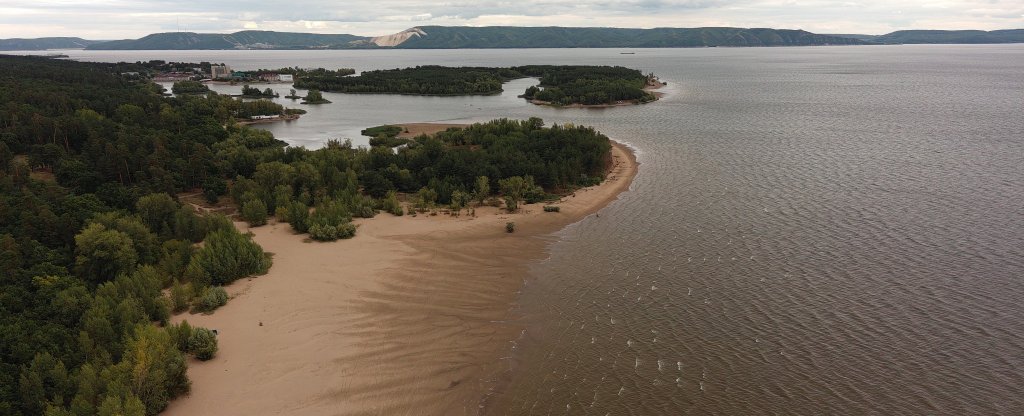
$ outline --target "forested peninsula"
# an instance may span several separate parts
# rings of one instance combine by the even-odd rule
[[[532,65],[502,68],[498,67],[464,67],[420,66],[401,69],[366,71],[357,76],[348,76],[329,73],[312,73],[296,78],[295,87],[331,92],[430,95],[484,95],[497,94],[503,91],[502,84],[514,79],[529,77],[539,78],[541,85],[528,88],[523,94],[524,98],[536,104],[559,105],[602,105],[628,103],[636,104],[653,101],[658,98],[645,88],[661,85],[653,74],[644,74],[638,70],[617,66],[579,66]]]
[[[174,313],[207,313],[229,301],[221,285],[268,271],[272,258],[219,211],[259,227],[273,216],[314,240],[349,238],[357,232],[352,217],[413,214],[443,207],[457,213],[475,204],[503,202],[506,210],[515,212],[520,202],[542,201],[604,179],[611,146],[607,137],[587,127],[563,125],[544,126],[543,120],[499,120],[414,138],[396,151],[385,145],[357,149],[347,142],[331,141],[318,150],[287,146],[267,132],[239,126],[233,121],[244,109],[233,99],[211,93],[165,97],[158,85],[125,74],[125,64],[84,63],[41,58],[1,56],[0,61],[0,219],[0,413],[19,415],[152,415],[165,408],[169,400],[188,391],[187,356],[208,360],[217,353],[217,335],[208,329],[168,323]]]

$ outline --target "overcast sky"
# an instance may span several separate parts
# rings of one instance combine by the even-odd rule
[[[151,33],[174,31],[215,32],[224,33],[247,29],[367,35],[389,34],[419,25],[486,26],[495,25],[548,26],[675,27],[722,26],[802,29],[820,33],[853,33],[880,34],[902,29],[987,29],[1024,28],[1024,0],[861,0],[841,1],[819,0],[598,0],[594,1],[524,0],[483,1],[365,0],[326,1],[321,0],[235,1],[229,0],[0,0],[0,38],[58,36],[77,36],[93,39],[137,38]]]

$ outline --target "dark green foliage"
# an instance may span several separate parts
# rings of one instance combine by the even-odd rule
[[[515,223],[513,222],[507,222],[505,226],[506,232],[509,233],[513,233],[515,230]]]
[[[559,206],[555,206],[547,205],[543,207],[544,212],[560,212],[560,208]]]
[[[241,209],[242,217],[252,226],[258,226],[265,225],[267,222],[268,213],[266,204],[262,201],[258,199],[253,199],[243,203]]]
[[[138,199],[136,206],[136,210],[144,223],[150,230],[161,235],[169,235],[173,232],[174,216],[179,207],[178,203],[166,193],[157,193],[144,196]]]
[[[357,76],[307,76],[296,81],[295,86],[301,88],[313,88],[325,91],[352,93],[374,93],[432,95],[453,95],[496,94],[502,91],[501,85],[509,80],[522,77],[522,74],[507,68],[464,67],[455,68],[436,66],[418,66],[413,68],[367,71]]]
[[[363,130],[359,133],[364,136],[377,137],[383,135],[387,137],[393,137],[403,132],[403,128],[401,126],[389,125],[383,125],[381,126],[371,127]]]
[[[130,236],[120,231],[108,229],[100,223],[92,223],[75,237],[75,251],[76,255],[75,268],[76,274],[87,281],[98,283],[111,280],[119,274],[131,272],[135,267],[138,260],[138,256]]]
[[[271,264],[270,259],[257,244],[253,242],[249,236],[242,234],[232,228],[216,230],[207,235],[203,246],[194,255],[184,275],[197,287],[205,287],[211,285],[224,285],[243,277],[266,273]]]
[[[0,171],[0,414],[92,414],[108,412],[127,414],[153,414],[188,387],[180,351],[164,348],[166,332],[151,323],[167,321],[176,301],[161,295],[161,289],[184,277],[185,268],[193,262],[193,243],[202,240],[209,230],[234,229],[224,217],[199,217],[169,196],[215,179],[234,178],[246,157],[231,157],[237,152],[252,156],[252,171],[268,152],[280,151],[281,145],[268,135],[224,128],[237,108],[237,101],[213,94],[172,98],[161,97],[153,86],[116,75],[136,64],[96,64],[22,57],[1,57],[0,66],[0,155],[6,168]],[[188,283],[171,288],[172,296],[185,306],[193,299]],[[32,170],[52,169],[57,180],[35,179],[27,174]],[[68,382],[58,382],[56,376],[67,373]],[[6,155],[28,155],[15,161]]]
[[[267,115],[274,116],[284,114],[284,107],[269,100],[263,99],[257,99],[259,100],[245,101],[239,101],[235,110],[235,114],[240,118],[249,118],[253,116],[263,116]]]
[[[314,88],[309,90],[301,103],[306,104],[327,104],[332,102],[325,99],[319,90]],[[302,85],[296,85],[297,87],[304,88],[309,88]]]
[[[217,339],[213,332],[205,328],[194,328],[188,341],[188,351],[198,359],[204,361],[214,358],[218,348]]]
[[[301,233],[305,233],[308,231],[309,209],[306,205],[298,201],[293,201],[288,208],[288,216],[287,221],[294,231]]]
[[[276,94],[272,89],[268,88],[262,91],[257,88],[251,86],[247,84],[242,86],[241,96],[245,98],[275,98],[279,96],[279,94]]]
[[[341,239],[350,238],[355,235],[355,228],[351,221],[352,216],[348,206],[341,201],[329,200],[316,206],[313,212],[310,216],[307,222],[310,235],[314,240],[325,241],[330,241]]]
[[[206,85],[197,81],[181,81],[173,83],[172,92],[175,94],[203,94],[210,91]]]
[[[578,104],[591,105],[611,104],[624,101],[641,102],[653,101],[656,97],[643,90],[650,78],[637,70],[616,66],[565,66],[533,65],[512,68],[528,76],[540,78],[541,89],[530,86],[524,94],[524,98],[560,105]]]
[[[383,136],[384,135],[375,137],[369,139],[370,146],[381,146],[391,148],[412,143],[412,140],[404,138],[391,137]]]

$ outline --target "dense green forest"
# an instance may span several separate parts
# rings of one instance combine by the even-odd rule
[[[654,80],[653,74],[645,75],[638,70],[615,66],[564,66],[534,65],[513,68],[524,75],[540,78],[540,87],[529,87],[524,94],[524,98],[560,105],[580,104],[589,105],[611,104],[623,101],[630,101],[638,103],[653,101],[657,98],[643,89]]]
[[[178,99],[162,97],[158,85],[122,79],[118,66],[21,57],[0,57],[0,196],[0,414],[28,415],[153,414],[164,408],[170,398],[187,391],[186,354],[209,360],[216,351],[216,338],[206,329],[168,324],[171,311],[202,307],[203,296],[216,297],[221,280],[205,277],[259,274],[269,268],[269,260],[260,248],[222,216],[201,216],[171,196],[215,178],[218,160],[211,147],[240,133],[226,128],[236,101],[214,95]],[[233,275],[223,275],[223,258],[232,258]],[[164,296],[160,290],[171,286],[174,296]]]
[[[166,98],[158,85],[121,75],[130,64],[99,64],[37,58],[2,56],[0,64],[0,415],[152,415],[163,409],[170,399],[187,391],[186,356],[209,360],[217,352],[216,336],[207,329],[168,324],[173,313],[212,311],[229,300],[222,286],[245,276],[262,274],[270,268],[270,256],[222,215],[198,215],[193,195],[200,195],[209,204],[238,207],[242,218],[257,227],[274,217],[316,240],[347,238],[357,233],[351,218],[374,216],[380,210],[403,216],[407,204],[421,210],[444,206],[454,210],[501,195],[510,211],[521,201],[540,201],[555,193],[597,183],[603,178],[610,148],[608,138],[585,126],[543,126],[543,120],[499,120],[416,138],[396,151],[386,146],[359,148],[335,140],[316,150],[287,146],[265,131],[239,127],[232,121],[246,108],[237,100],[211,93]]]
[[[418,66],[413,68],[367,71],[357,76],[339,76],[335,74],[307,74],[296,79],[294,87],[324,91],[350,93],[378,93],[401,94],[448,95],[496,94],[502,91],[501,84],[515,78],[522,77],[522,74],[507,68],[467,67],[452,68],[439,66]]]
[[[346,93],[369,93],[447,95],[496,94],[502,92],[502,84],[513,79],[527,77],[540,77],[540,88],[532,87],[525,91],[524,97],[557,105],[583,104],[587,105],[610,104],[622,101],[646,102],[655,100],[655,96],[643,90],[652,75],[645,75],[638,70],[615,66],[571,66],[533,65],[506,68],[422,66],[402,69],[368,71],[356,76],[340,76],[332,73],[310,74],[299,77],[295,83],[295,87]]]

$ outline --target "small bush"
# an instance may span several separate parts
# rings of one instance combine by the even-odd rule
[[[210,312],[226,304],[229,297],[223,288],[218,286],[219,287],[210,287],[206,288],[193,309],[197,312]]]
[[[170,325],[167,327],[167,331],[178,350],[187,353],[189,350],[189,341],[192,335],[193,329],[187,321],[183,321],[179,324],[175,325]]]
[[[241,210],[242,215],[251,226],[261,226],[266,224],[268,215],[267,206],[260,199],[253,199],[244,203]]]
[[[203,328],[194,328],[188,342],[188,351],[198,359],[204,361],[211,359],[216,355],[218,348],[216,336],[209,329]]]
[[[288,216],[289,218],[288,208],[284,206],[278,206],[275,210],[275,215],[274,215],[278,220],[283,222],[287,222]]]
[[[547,205],[543,207],[544,212],[560,212],[560,208],[559,206],[555,206]]]
[[[404,215],[404,211],[400,202],[398,201],[396,192],[392,190],[388,192],[385,198],[381,202],[381,208],[385,211],[390,213],[396,216],[400,216]]]
[[[349,222],[337,225],[328,225],[314,224],[309,227],[309,234],[312,239],[320,241],[332,241],[340,239],[346,239],[354,237],[356,230],[355,225]]]
[[[505,228],[508,233],[513,233],[515,230],[515,223],[513,222],[507,222]]]

